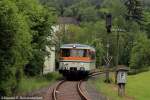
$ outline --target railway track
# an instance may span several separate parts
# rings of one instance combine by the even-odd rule
[[[97,71],[95,72],[89,73],[88,77],[92,77],[98,75],[106,73],[106,71]]]
[[[116,70],[105,70],[101,71],[95,71],[88,74],[88,77],[93,77],[97,75],[103,74],[107,72],[114,72]]]
[[[53,96],[53,100],[91,100],[87,97],[88,96],[84,94],[87,93],[83,88],[82,90],[82,85],[83,81],[82,80],[80,81],[63,81],[59,82],[55,88],[54,89],[52,94]]]

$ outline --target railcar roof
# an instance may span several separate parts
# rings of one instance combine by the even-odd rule
[[[83,49],[90,49],[94,51],[96,50],[92,47],[88,45],[80,44],[64,44],[59,48],[70,48]]]

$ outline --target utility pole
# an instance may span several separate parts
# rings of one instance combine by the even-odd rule
[[[117,29],[113,29],[111,30],[117,33],[116,40],[116,56],[115,61],[116,59],[115,63],[116,67],[119,63],[119,42],[120,36],[120,32],[126,32],[126,30],[119,28],[119,25]]]
[[[116,47],[117,45],[116,50],[116,56],[115,61],[116,59],[115,63],[116,67],[118,66],[119,62],[119,40],[120,36],[119,32],[126,32],[126,30],[121,29],[120,30],[119,25],[117,29],[114,29],[112,30],[117,32],[116,43]],[[117,73],[115,73],[115,83],[117,83]]]
[[[116,46],[117,44],[116,53],[116,64],[115,62],[116,68],[117,68],[119,60],[119,27],[117,30],[117,41]],[[117,71],[115,74],[115,83],[117,83]]]
[[[117,43],[116,55],[116,67],[118,65],[119,61],[119,29],[117,29],[117,41],[116,45]]]

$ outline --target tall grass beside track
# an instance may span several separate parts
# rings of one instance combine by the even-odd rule
[[[48,74],[43,76],[40,76],[36,77],[38,76],[34,77],[24,77],[21,81],[18,87],[17,94],[21,95],[25,95],[25,94],[41,88],[46,87],[50,85],[60,78],[61,76],[59,73],[55,72],[51,73]]]
[[[128,76],[128,80],[126,86],[126,93],[125,97],[118,97],[118,92],[117,94],[118,90],[117,85],[113,84],[115,83],[113,82],[110,84],[108,84],[104,83],[104,77],[101,77],[94,82],[95,85],[97,89],[98,90],[103,94],[107,96],[110,100],[150,100],[150,71],[146,71],[148,72],[144,72],[134,75],[130,75]]]

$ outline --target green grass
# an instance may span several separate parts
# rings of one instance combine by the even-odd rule
[[[34,77],[24,77],[21,81],[18,88],[18,94],[23,95],[32,91],[35,90],[48,86],[55,82],[55,81],[61,77],[58,73],[51,73],[44,76]]]
[[[150,71],[146,72],[145,72],[135,75],[129,76],[128,78],[127,91],[129,96],[133,96],[135,99],[136,100],[150,100]]]
[[[105,95],[111,100],[150,100],[150,71],[146,72],[143,72],[139,74],[135,75],[132,75],[128,76],[128,80],[126,86],[126,96],[124,97],[118,97],[117,91],[117,87],[114,83],[110,84],[107,84],[103,82],[104,78],[100,78],[94,82],[95,85],[97,89],[98,90]]]
[[[97,90],[101,92],[99,93],[101,93],[106,96],[111,100],[123,100],[123,98],[119,97],[118,96],[117,91],[117,87],[113,84],[108,84],[104,83],[104,79],[105,78],[101,77],[95,81],[94,81],[93,85],[94,83],[95,85]],[[92,80],[89,82],[93,82]]]

